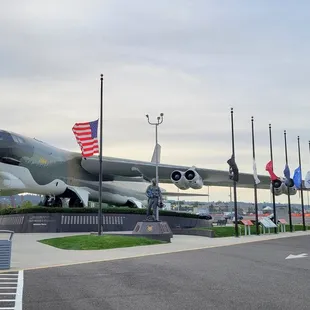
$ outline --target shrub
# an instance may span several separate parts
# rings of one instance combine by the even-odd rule
[[[0,209],[0,215],[18,214],[37,213],[98,213],[98,208],[68,208],[46,207],[35,206],[31,207],[27,207],[15,208],[9,207]],[[146,209],[142,209],[125,207],[105,207],[107,208],[102,208],[102,212],[106,214],[107,213],[122,214],[142,214],[142,215],[146,214]],[[170,211],[160,210],[159,212],[160,216],[173,216],[191,218],[198,218],[198,216],[194,214],[185,213],[181,213]]]

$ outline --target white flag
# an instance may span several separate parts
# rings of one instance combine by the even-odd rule
[[[306,175],[304,183],[305,187],[305,188],[309,189],[310,187],[310,171],[308,171]]]
[[[254,159],[253,160],[253,175],[255,182],[255,184],[259,184],[260,182],[260,181],[257,174],[256,163]]]

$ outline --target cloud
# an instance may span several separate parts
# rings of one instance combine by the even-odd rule
[[[174,164],[199,165],[212,168],[227,169],[226,159],[231,155],[230,108],[234,106],[236,157],[241,171],[252,172],[251,126],[251,116],[255,116],[255,130],[258,170],[263,174],[266,162],[270,159],[269,148],[268,123],[272,124],[275,170],[282,172],[285,160],[284,153],[283,130],[287,129],[288,137],[289,163],[294,167],[298,164],[296,135],[301,135],[303,163],[306,169],[308,162],[309,77],[310,68],[308,62],[310,47],[307,38],[309,27],[309,3],[301,2],[298,6],[282,1],[253,1],[246,4],[242,1],[165,1],[147,2],[140,0],[125,1],[111,0],[107,1],[54,1],[47,3],[40,1],[7,1],[0,13],[0,56],[1,127],[14,131],[37,137],[54,145],[71,150],[79,150],[71,130],[74,122],[97,119],[99,112],[99,83],[100,73],[104,73],[104,149],[105,155],[149,160],[153,151],[155,129],[148,125],[144,114],[149,113],[153,120],[161,112],[165,112],[165,119],[159,130],[163,161]],[[248,191],[242,194],[241,199],[252,200],[252,193]],[[216,200],[223,194],[226,190],[218,189]],[[265,191],[265,199],[270,199],[269,193]]]

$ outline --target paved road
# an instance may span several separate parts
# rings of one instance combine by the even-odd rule
[[[204,309],[247,309],[300,309],[309,309],[310,302],[309,285],[310,258],[284,259],[291,254],[310,253],[310,236],[297,237],[281,239],[193,251],[136,258],[132,258],[123,260],[25,271],[24,294],[24,310],[42,309],[47,310],[62,309],[71,310],[93,310],[97,309],[114,310],[124,309],[129,310],[146,309],[150,310],[165,309],[173,310]]]

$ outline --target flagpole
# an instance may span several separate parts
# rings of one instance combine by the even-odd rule
[[[234,204],[235,222],[235,233],[236,237],[239,237],[238,224],[237,204],[237,187],[236,180],[233,180],[234,196]],[[231,122],[232,140],[232,155],[235,160],[235,153],[234,136],[234,130],[233,113],[233,108],[231,108]]]
[[[300,143],[300,138],[298,135],[297,139],[298,143],[298,155],[299,159],[300,177],[301,182],[300,189],[301,198],[302,212],[303,226],[303,230],[306,231],[305,215],[304,208],[303,190],[302,173],[301,160]]]
[[[98,220],[98,235],[101,235],[102,221],[102,138],[103,118],[103,74],[101,74],[101,78],[100,79],[101,83],[100,102],[100,144],[99,163],[99,201]]]
[[[255,178],[254,179],[254,194],[255,212],[255,218],[256,230],[256,234],[259,235],[259,229],[258,216],[258,212],[257,195],[257,186]],[[254,130],[254,118],[252,115],[251,119],[252,131],[252,142],[253,160],[253,167],[254,169],[256,164],[255,161],[255,147]],[[255,174],[255,171],[254,172]]]
[[[272,198],[273,206],[274,222],[276,226],[277,224],[276,209],[275,197],[274,186],[272,182]],[[272,164],[273,166],[273,156],[272,139],[271,124],[269,124],[269,131],[270,149],[270,156]],[[278,232],[277,226],[274,229],[275,234],[279,233]]]
[[[291,209],[291,204],[290,195],[289,188],[287,192],[288,200],[289,215],[289,219],[290,231],[293,232],[292,222]],[[284,131],[284,135],[285,151],[285,160],[287,167],[288,165],[288,161],[287,148],[286,131],[285,129]]]

